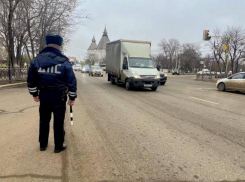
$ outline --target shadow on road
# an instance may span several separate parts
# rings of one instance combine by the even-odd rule
[[[233,91],[226,91],[227,93],[231,93],[239,95],[245,95],[245,92]]]

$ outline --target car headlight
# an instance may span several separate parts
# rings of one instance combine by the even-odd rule
[[[141,78],[141,76],[136,74],[133,75],[134,78],[139,78],[137,79]]]
[[[167,74],[165,74],[165,77],[167,77]]]
[[[160,74],[157,74],[155,77],[155,79],[160,79]]]

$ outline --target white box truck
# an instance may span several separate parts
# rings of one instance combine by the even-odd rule
[[[106,53],[106,71],[108,74],[108,81],[111,81],[112,84],[124,83],[127,90],[133,89],[133,87],[141,88],[143,87],[150,88],[154,91],[156,91],[160,81],[160,75],[155,66],[154,61],[150,58],[151,50],[151,42],[145,41],[123,40],[122,39],[108,43],[107,42]]]

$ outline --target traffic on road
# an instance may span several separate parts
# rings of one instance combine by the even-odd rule
[[[245,182],[245,36],[244,11],[245,1],[218,0],[214,1],[178,0],[92,0],[88,1],[74,0],[0,0],[0,182]]]

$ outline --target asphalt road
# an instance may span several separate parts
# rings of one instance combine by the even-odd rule
[[[66,141],[68,145],[67,151],[57,155],[53,154],[53,135],[50,134],[51,143],[47,151],[43,153],[38,151],[37,135],[38,131],[38,116],[37,104],[27,100],[28,93],[26,88],[18,89],[21,93],[20,98],[14,95],[14,101],[7,102],[8,93],[17,93],[17,89],[0,90],[0,102],[4,104],[0,108],[0,148],[0,157],[0,181],[47,181],[102,182],[131,182],[204,181],[210,182],[215,181],[245,181],[245,94],[229,92],[218,92],[215,87],[215,83],[195,81],[193,76],[169,76],[166,85],[160,86],[156,92],[145,89],[128,91],[121,86],[111,85],[105,77],[91,77],[76,71],[78,86],[78,98],[74,107],[74,125],[70,127],[69,118],[66,118]],[[9,122],[10,117],[14,118],[15,124]],[[13,108],[10,109],[12,104],[21,102]],[[5,114],[10,111],[15,115]],[[15,113],[19,110],[23,114]],[[17,127],[15,131],[10,129]],[[28,124],[23,126],[22,122]],[[28,108],[32,103],[32,107]]]

